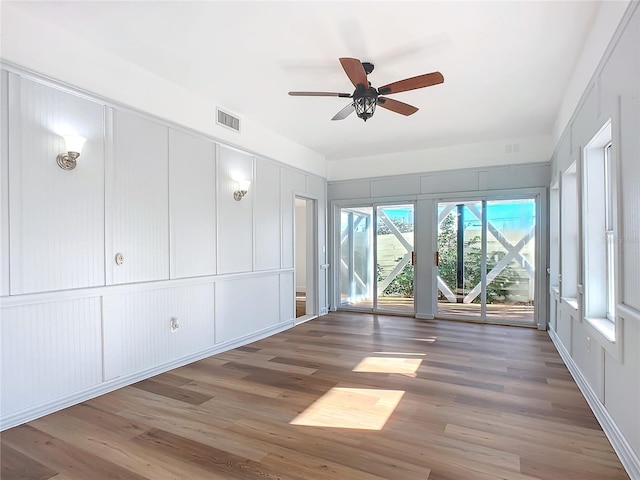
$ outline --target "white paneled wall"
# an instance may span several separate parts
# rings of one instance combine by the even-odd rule
[[[214,345],[214,283],[199,285],[156,289],[144,291],[104,296],[104,344],[105,380],[155,367],[196,352],[202,351]],[[172,321],[178,321],[178,329],[172,329]]]
[[[8,111],[5,107],[0,110],[0,296],[4,296],[9,295],[9,191],[8,187],[9,183],[8,174]],[[8,101],[8,72],[2,71],[0,74],[0,105],[7,105]]]
[[[2,381],[1,395],[2,417],[53,400],[100,383],[102,379],[101,316],[101,304],[99,297],[16,306],[2,309],[1,361],[0,369]]]
[[[9,190],[11,263],[10,276],[11,294],[18,294],[104,285],[104,181],[103,177],[104,165],[104,106],[68,93],[53,89],[36,82],[9,75],[9,177],[11,186]],[[57,155],[66,150],[62,136],[66,134],[79,135],[87,139],[75,170],[63,171],[56,163]]]
[[[289,293],[294,291],[294,273],[280,274],[280,322],[286,322],[295,317],[295,299]]]
[[[552,179],[561,179],[559,197],[561,202],[552,202],[553,216],[559,215],[560,229],[560,255],[552,258],[558,265],[562,296],[577,296],[577,305],[571,305],[564,300],[559,303],[555,324],[550,325],[551,335],[621,459],[631,478],[640,478],[640,349],[640,296],[637,291],[640,280],[640,168],[640,4],[636,2],[630,4],[617,33],[604,56],[556,148],[552,164]],[[600,289],[582,289],[589,279],[589,266],[584,247],[588,233],[594,234],[587,208],[580,208],[581,203],[589,204],[584,197],[595,189],[585,189],[583,152],[586,146],[609,120],[612,128],[612,159],[617,171],[615,201],[617,208],[617,227],[616,234],[617,262],[615,329],[615,342],[585,318],[585,307],[592,299],[584,296],[598,295],[597,301],[602,303],[605,292]],[[552,303],[556,294],[551,292]],[[572,173],[573,163],[577,173]]]
[[[217,178],[218,186],[218,272],[223,274],[245,272],[251,271],[253,267],[253,206],[255,185],[253,179],[253,157],[236,150],[220,146],[218,146],[218,174]],[[236,189],[236,182],[240,179],[252,181],[247,194],[241,201],[236,201],[233,194]]]
[[[56,84],[12,66],[2,70],[0,204],[0,326],[2,333],[0,428],[7,428],[132,382],[294,326],[293,202],[295,193],[317,198],[320,212],[318,237],[324,246],[325,180],[216,142],[200,134]],[[89,139],[74,171],[62,171],[55,162],[63,147],[59,134],[70,130]],[[232,197],[239,177],[252,181],[247,194],[240,202]],[[116,264],[116,253],[123,254],[123,265]],[[319,289],[327,290],[321,279]]]
[[[215,293],[216,303],[216,342],[221,343],[248,336],[258,331],[266,330],[278,324],[280,320],[280,286],[279,275],[265,275],[256,277],[244,278],[216,283]],[[248,292],[252,292],[250,301],[247,296]]]
[[[168,128],[137,115],[115,110],[113,114],[113,155],[107,169],[107,212],[109,229],[107,229],[107,265],[108,283],[120,284],[169,278],[168,157]],[[119,266],[115,261],[115,257],[119,252],[124,256],[124,262]]]
[[[280,268],[281,260],[281,230],[280,199],[280,169],[276,164],[260,159],[256,165],[256,184],[254,188],[255,200],[255,270],[271,270]]]
[[[215,144],[211,141],[170,129],[169,135],[169,177],[171,267],[171,278],[181,278],[197,276],[212,275],[216,273],[216,181]]]

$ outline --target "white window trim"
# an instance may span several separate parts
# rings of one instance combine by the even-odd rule
[[[586,311],[588,301],[583,302],[583,313],[584,325],[589,335],[611,355],[618,361],[622,361],[622,346],[623,320],[619,315],[619,306],[614,298],[613,302],[614,308],[613,312],[608,311],[611,303],[609,296],[609,282],[605,279],[606,296],[604,310],[593,312]],[[585,164],[589,155],[599,154],[604,158],[606,170],[607,168],[607,154],[612,151],[609,148],[612,143],[612,129],[610,119],[597,133],[584,149],[584,160]],[[615,237],[617,229],[616,214],[616,171],[614,163],[612,174],[612,185],[604,185],[605,195],[610,194],[607,198],[613,202],[612,211],[607,212],[606,207],[604,213],[604,229],[601,233],[606,236],[611,230],[615,243]],[[617,278],[618,274],[617,253],[614,249],[613,259],[614,263],[613,296],[617,296]],[[589,294],[589,278],[585,277],[587,269],[583,266],[583,279],[587,294]],[[583,242],[583,262],[587,262],[589,253]],[[583,217],[585,221],[589,216],[583,201]],[[589,165],[584,164],[584,174],[588,174]],[[605,264],[605,276],[609,271],[609,262]],[[586,188],[584,175],[581,182],[582,188]],[[583,223],[582,235],[586,237],[587,234]],[[614,192],[608,192],[613,185]],[[607,238],[605,238],[605,248],[607,248]],[[608,176],[605,171],[605,183]],[[585,191],[583,197],[589,194]],[[607,252],[602,252],[608,257]],[[586,238],[582,237],[585,243]]]

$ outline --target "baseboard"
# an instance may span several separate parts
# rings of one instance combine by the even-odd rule
[[[553,343],[578,386],[602,428],[605,434],[611,443],[623,466],[631,479],[640,479],[640,459],[620,430],[611,416],[603,404],[599,401],[595,391],[594,391],[553,329],[549,327],[548,331]]]
[[[436,318],[435,317],[433,314],[422,314],[416,313],[415,316],[415,318],[420,319],[432,320]]]
[[[0,432],[77,404],[162,373],[194,362],[253,342],[284,331],[295,326],[293,321],[282,322],[276,325],[237,339],[215,345],[209,348],[154,367],[113,379],[51,401],[0,417]]]

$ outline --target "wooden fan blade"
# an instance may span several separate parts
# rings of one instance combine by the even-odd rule
[[[378,97],[378,104],[379,106],[397,113],[407,116],[411,115],[419,110],[418,108],[400,101],[382,97]]]
[[[354,103],[351,103],[345,107],[338,112],[331,120],[340,120],[344,119],[356,110],[353,104]]]
[[[352,83],[356,87],[360,84],[366,88],[370,87],[369,86],[366,73],[363,66],[360,60],[352,58],[341,58],[339,59],[347,75]]]
[[[385,95],[402,92],[410,90],[422,88],[442,83],[444,82],[444,76],[439,72],[434,72],[417,76],[394,82],[378,88],[378,90],[381,95]]]
[[[291,96],[326,96],[346,98],[351,98],[352,95],[348,93],[326,92],[316,92],[294,91],[290,91],[289,94]]]

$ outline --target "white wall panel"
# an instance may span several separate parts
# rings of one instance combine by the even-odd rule
[[[214,289],[213,284],[196,285],[104,296],[104,356],[106,380],[130,373],[137,372],[201,351],[214,345]],[[178,319],[179,327],[176,332],[171,332],[171,321],[174,317]]]
[[[271,162],[261,159],[256,159],[256,180],[254,188],[255,198],[255,270],[268,270],[280,268],[281,260],[281,236],[280,191],[280,167]]]
[[[508,188],[523,188],[545,186],[550,185],[550,168],[548,164],[533,164],[529,165],[515,165],[503,168],[487,171],[486,184],[477,186],[481,190],[490,190]]]
[[[330,182],[327,186],[328,198],[333,200],[359,198],[371,198],[371,186],[369,181],[355,180],[353,181]]]
[[[9,173],[11,185],[10,191],[11,293],[16,294],[104,285],[104,106],[86,99],[10,74],[9,83]],[[56,163],[56,156],[64,150],[63,134],[81,135],[87,139],[76,168],[69,171],[62,170]]]
[[[221,282],[217,282],[215,286],[216,312],[216,343],[231,341],[271,327],[279,323],[280,319],[280,288],[279,275],[274,275],[245,278]],[[291,300],[293,289],[291,289],[289,295]]]
[[[572,332],[572,357],[589,382],[595,392],[601,392],[601,387],[600,382],[602,378],[602,373],[600,370],[602,366],[602,349],[596,347],[595,341],[591,340],[591,346],[588,342],[589,335],[584,325],[584,321],[581,321],[578,313],[575,314]]]
[[[571,131],[571,127],[568,127],[566,132],[563,136],[558,144],[555,157],[554,171],[552,176],[554,180],[558,182],[560,173],[567,169],[573,162],[574,158],[572,152]]]
[[[100,297],[14,307],[2,309],[1,364],[0,371],[2,412],[3,416],[59,398],[100,383],[102,379],[102,359]]]
[[[253,176],[253,158],[246,154],[229,148],[218,146],[217,198],[218,212],[218,274],[246,272],[253,270],[253,206],[255,186]],[[247,195],[240,202],[234,199],[233,193],[236,188],[236,181],[239,177],[251,181]]]
[[[370,188],[372,197],[398,196],[416,194],[421,194],[421,181],[420,176],[414,175],[410,176],[406,176],[388,179],[372,180]]]
[[[557,333],[562,342],[569,353],[572,354],[573,348],[572,337],[573,339],[573,328],[574,322],[578,314],[578,312],[568,306],[563,302],[561,302],[558,308],[557,329]]]
[[[640,126],[640,99],[637,93],[633,98],[627,97],[621,98],[621,123],[626,126],[626,133],[620,148],[621,155],[620,180],[622,204],[620,209],[622,224],[618,241],[620,248],[619,264],[622,270],[621,278],[623,287],[621,290],[622,302],[640,311],[640,295],[638,291],[640,283]]]
[[[438,193],[455,192],[478,191],[478,172],[472,172],[468,171],[459,171],[436,173],[421,177],[421,192],[424,194]],[[491,175],[493,171],[488,174]]]
[[[585,147],[604,125],[604,121],[601,122],[598,118],[598,101],[597,90],[594,83],[592,84],[571,127],[572,152],[578,153]]]
[[[107,248],[107,266],[113,284],[165,279],[169,278],[168,163],[168,128],[140,117],[116,110],[114,114],[113,139],[114,143],[112,165],[108,177],[113,185],[107,196],[108,231],[111,241]],[[114,259],[117,253],[124,254],[124,264],[117,266]]]
[[[297,193],[305,193],[306,189],[306,184],[305,175],[289,169],[281,168],[281,211],[282,233],[282,259],[281,268],[293,268],[294,264],[294,195]]]
[[[637,287],[640,283],[640,211],[640,61],[640,11],[636,10],[635,15],[628,25],[626,35],[621,38],[600,76],[602,84],[601,92],[604,114],[613,117],[613,149],[619,163],[620,205],[620,215],[621,225],[618,242],[620,252],[619,261],[622,284],[625,288],[621,288],[622,302],[640,311],[640,296],[637,292]]]
[[[3,70],[0,74],[0,126],[0,296],[9,295],[9,190],[8,165],[8,73]]]
[[[294,277],[293,272],[279,275],[280,281],[279,287],[280,307],[280,322],[293,321],[295,320],[295,301],[292,294],[294,290]]]
[[[213,142],[170,129],[169,134],[169,176],[171,271],[171,278],[181,278],[194,276],[211,275],[216,274],[216,265],[215,146]]]
[[[618,426],[629,440],[636,452],[640,452],[640,420],[638,412],[638,405],[640,405],[640,348],[640,318],[624,318],[624,343],[623,347],[624,357],[624,362],[617,361],[607,354],[605,358],[604,372],[605,392],[605,404],[607,409],[618,422]],[[635,417],[637,422],[627,421]]]

